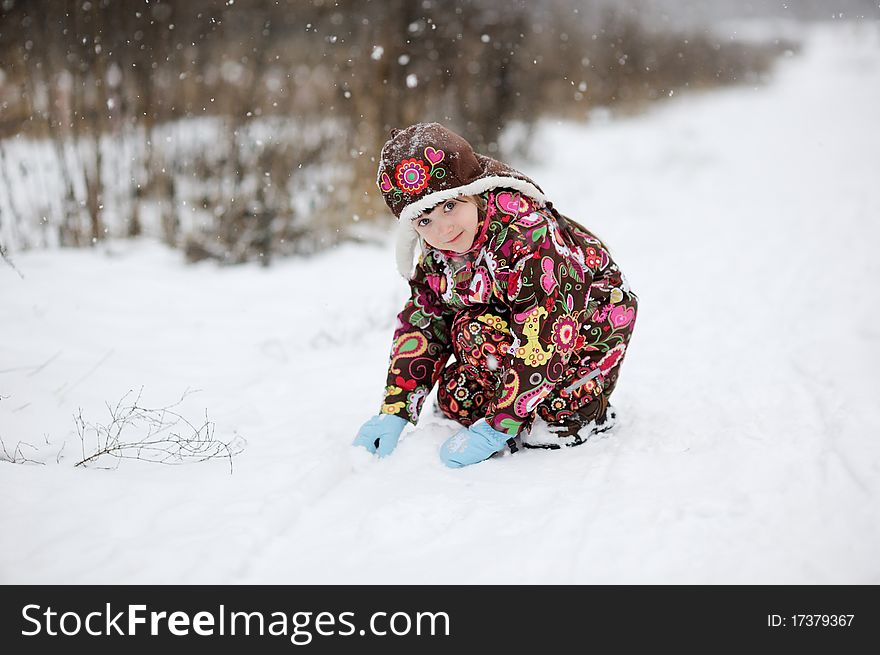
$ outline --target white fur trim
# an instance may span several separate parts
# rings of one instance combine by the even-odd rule
[[[414,270],[414,265],[415,249],[419,240],[419,236],[410,222],[398,221],[395,230],[395,250],[397,269],[401,276],[408,280],[411,279]]]
[[[405,207],[401,213],[399,220],[409,222],[418,215],[447,199],[467,195],[477,195],[490,189],[498,187],[505,188],[511,188],[526,194],[542,205],[545,201],[545,197],[534,185],[518,178],[505,176],[490,176],[480,178],[469,184],[432,193]]]
[[[469,184],[432,193],[405,207],[400,216],[396,231],[396,258],[398,272],[407,280],[411,279],[414,269],[415,249],[420,239],[411,220],[446,199],[467,195],[477,195],[493,188],[511,188],[527,195],[540,204],[544,204],[546,198],[534,185],[518,178],[503,176],[489,176],[476,180]]]

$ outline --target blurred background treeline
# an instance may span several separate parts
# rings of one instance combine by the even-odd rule
[[[152,234],[183,250],[190,261],[211,258],[231,263],[313,252],[390,220],[375,187],[376,155],[389,130],[418,121],[440,120],[468,138],[478,150],[502,159],[528,150],[533,126],[541,119],[587,120],[599,110],[633,111],[674,94],[723,84],[761,84],[778,55],[797,51],[797,44],[777,37],[736,39],[716,35],[690,13],[676,15],[665,3],[593,1],[287,0],[0,0],[0,244],[9,250],[48,246],[85,246],[106,238]]]

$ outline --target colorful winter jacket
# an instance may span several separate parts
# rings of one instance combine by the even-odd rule
[[[495,189],[482,195],[487,201],[486,217],[470,251],[460,254],[426,246],[410,282],[411,296],[400,313],[394,335],[382,412],[400,416],[415,425],[424,402],[453,351],[450,336],[451,325],[457,311],[480,309],[485,321],[511,333],[512,344],[508,353],[500,353],[497,369],[498,386],[485,417],[492,428],[516,436],[529,422],[538,406],[564,376],[573,351],[584,343],[581,331],[597,310],[620,300],[611,296],[630,291],[625,279],[601,240],[579,224],[558,213],[549,202],[542,207],[526,196],[509,189]]]

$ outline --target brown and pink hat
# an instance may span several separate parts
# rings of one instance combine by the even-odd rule
[[[501,162],[475,152],[470,144],[464,138],[437,123],[419,123],[402,130],[394,128],[382,149],[377,174],[377,184],[388,207],[399,220],[397,247],[398,268],[405,277],[411,277],[414,249],[419,240],[411,220],[447,199],[465,195],[477,195],[493,188],[509,188],[522,192],[542,205],[545,200],[543,192],[530,178]]]

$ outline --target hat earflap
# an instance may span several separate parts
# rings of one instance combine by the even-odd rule
[[[397,268],[399,272],[406,280],[410,280],[414,271],[414,260],[416,252],[416,248],[419,242],[419,237],[410,220],[398,220],[395,228],[396,232],[395,249]]]

